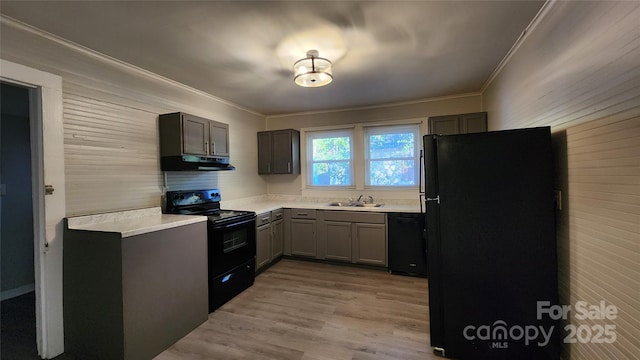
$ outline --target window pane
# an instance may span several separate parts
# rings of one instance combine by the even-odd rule
[[[414,143],[414,133],[396,133],[394,134],[378,134],[369,136],[369,159],[403,158],[413,157],[415,148]]]
[[[415,185],[416,173],[415,175],[414,159],[409,160],[398,160],[370,161],[370,174],[369,185],[378,186],[410,186]]]
[[[342,161],[338,162],[318,162],[313,164],[312,168],[313,176],[312,185],[321,186],[347,186],[351,185],[351,176],[350,163],[347,161]]]
[[[340,137],[317,138],[312,140],[313,156],[313,161],[336,160],[349,160],[351,155],[351,149],[350,138],[347,136],[342,136]]]

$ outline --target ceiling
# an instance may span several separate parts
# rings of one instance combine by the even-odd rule
[[[0,10],[3,14],[102,53],[205,92],[250,110],[266,115],[360,107],[410,101],[479,91],[542,6],[544,1],[213,1],[14,1],[1,0]],[[319,88],[302,88],[293,83],[293,63],[312,49],[332,61],[334,81],[327,86]]]

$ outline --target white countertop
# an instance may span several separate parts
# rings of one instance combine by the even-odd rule
[[[163,214],[160,207],[149,208],[67,218],[68,229],[77,230],[120,233],[123,238],[146,233],[207,221],[207,216],[179,215]],[[253,211],[259,214],[279,209],[288,208],[345,211],[356,211],[384,213],[389,212],[408,212],[415,213],[420,212],[419,206],[403,204],[386,204],[380,207],[330,206],[328,201],[324,202],[312,201],[269,200],[262,199],[258,201],[232,201],[222,204],[223,209]]]
[[[132,210],[92,215],[67,218],[67,228],[73,230],[79,230],[105,232],[120,233],[123,238],[151,232],[207,221],[207,216],[179,215],[162,214],[161,207],[155,207],[146,209]]]
[[[255,202],[241,203],[230,202],[222,205],[224,209],[228,209],[249,211],[253,211],[259,214],[283,208],[313,209],[320,210],[353,211],[376,212],[402,212],[419,213],[420,209],[418,205],[386,204],[380,207],[341,206],[331,206],[329,201],[325,202],[286,201],[268,200]]]

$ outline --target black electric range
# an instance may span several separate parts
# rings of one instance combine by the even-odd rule
[[[169,191],[166,195],[166,202],[165,213],[187,215],[200,215],[208,217],[207,234],[208,241],[209,283],[209,312],[213,311],[253,284],[255,275],[256,240],[255,233],[255,212],[220,209],[221,195],[219,189],[207,189],[205,190]]]

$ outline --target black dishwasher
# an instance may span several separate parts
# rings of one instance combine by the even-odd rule
[[[428,272],[426,250],[425,223],[424,214],[420,213],[388,213],[388,238],[389,260],[389,271],[394,274],[399,274],[419,276],[427,276]]]

